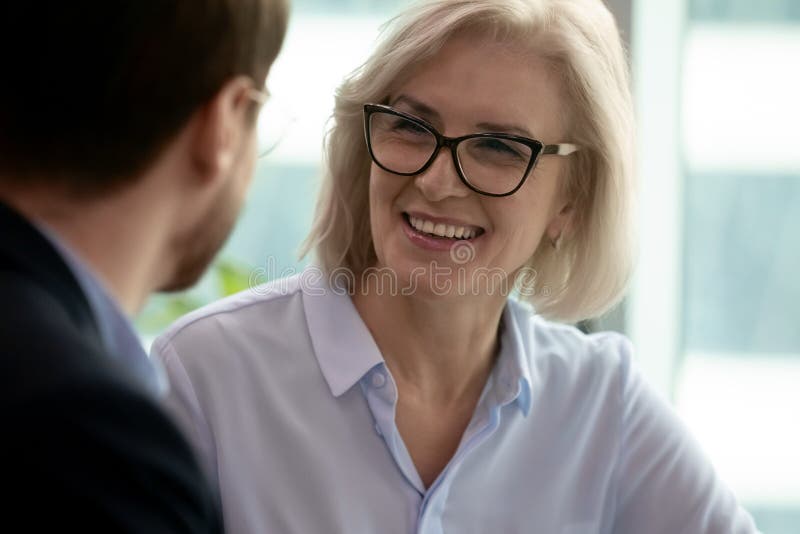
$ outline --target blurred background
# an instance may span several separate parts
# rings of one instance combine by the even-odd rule
[[[641,186],[641,253],[636,277],[624,305],[606,317],[579,326],[588,329],[616,329],[632,337],[639,362],[650,382],[672,401],[723,477],[755,517],[762,531],[772,534],[800,533],[800,132],[800,0],[609,0],[630,50],[638,123],[638,167]],[[372,50],[381,24],[408,3],[400,0],[293,0],[293,15],[284,49],[270,75],[268,87],[275,96],[262,116],[281,128],[282,140],[273,153],[259,162],[251,193],[240,223],[215,265],[197,288],[187,293],[152,298],[137,325],[147,344],[175,318],[208,302],[272,278],[295,274],[307,262],[298,260],[297,251],[310,226],[315,194],[320,179],[321,149],[335,89],[344,75],[358,66]]]

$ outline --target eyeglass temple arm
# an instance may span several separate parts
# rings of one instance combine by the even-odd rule
[[[560,156],[566,156],[571,154],[579,150],[579,148],[577,145],[566,143],[560,144],[546,145],[543,147],[542,154],[545,155],[552,154]]]

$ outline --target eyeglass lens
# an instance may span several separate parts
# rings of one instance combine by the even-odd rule
[[[494,194],[503,194],[514,190],[524,178],[533,154],[532,148],[526,144],[499,137],[482,137],[464,139],[457,145],[457,157],[461,173],[469,184],[482,191]],[[436,135],[421,124],[391,113],[375,112],[370,115],[369,129],[371,146],[374,158],[384,167],[393,172],[405,174],[414,174],[420,171],[432,156],[437,146]]]

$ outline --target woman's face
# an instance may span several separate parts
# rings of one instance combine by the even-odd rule
[[[401,285],[426,294],[485,293],[487,288],[475,285],[500,275],[510,284],[516,271],[527,262],[543,238],[557,238],[569,220],[570,208],[561,196],[560,178],[564,157],[542,156],[521,188],[509,197],[490,197],[474,192],[460,181],[449,149],[442,148],[429,169],[416,176],[399,176],[383,170],[373,162],[370,177],[371,230],[378,261],[377,267],[394,271]],[[389,105],[398,110],[423,118],[444,135],[453,137],[482,132],[504,132],[536,139],[546,144],[564,142],[563,101],[558,76],[546,61],[534,55],[521,53],[506,46],[459,37],[451,40],[436,56],[416,70],[391,93]],[[453,238],[435,236],[443,230],[455,230]]]

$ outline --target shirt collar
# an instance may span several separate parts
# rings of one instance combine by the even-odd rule
[[[528,330],[526,326],[532,311],[524,305],[511,298],[506,304],[502,317],[503,326],[501,334],[500,351],[494,372],[494,386],[496,402],[500,404],[508,404],[515,402],[525,416],[530,413],[532,398],[532,381],[530,359],[533,346],[527,334]]]
[[[355,385],[374,367],[385,362],[372,336],[357,311],[346,288],[329,285],[327,279],[320,268],[311,266],[302,274],[305,281],[303,293],[304,309],[313,347],[323,374],[334,396],[338,397]],[[495,399],[499,404],[508,404],[515,401],[526,417],[531,410],[531,372],[528,355],[531,348],[528,338],[522,334],[528,330],[524,328],[526,317],[533,313],[517,301],[510,300],[504,310],[500,352],[493,375]],[[525,321],[522,326],[520,320]]]
[[[79,256],[51,230],[44,225],[38,224],[37,228],[58,252],[76,279],[88,302],[98,328],[103,345],[110,355],[121,360],[127,369],[146,390],[157,397],[164,395],[168,389],[166,374],[156,361],[148,357],[130,321],[110,294],[101,281]]]
[[[329,285],[323,271],[317,267],[311,266],[302,274],[306,282],[303,292],[303,302],[312,343],[320,367],[333,395],[337,397],[346,392],[374,367],[384,362],[379,350],[366,326],[357,311],[346,288]]]

